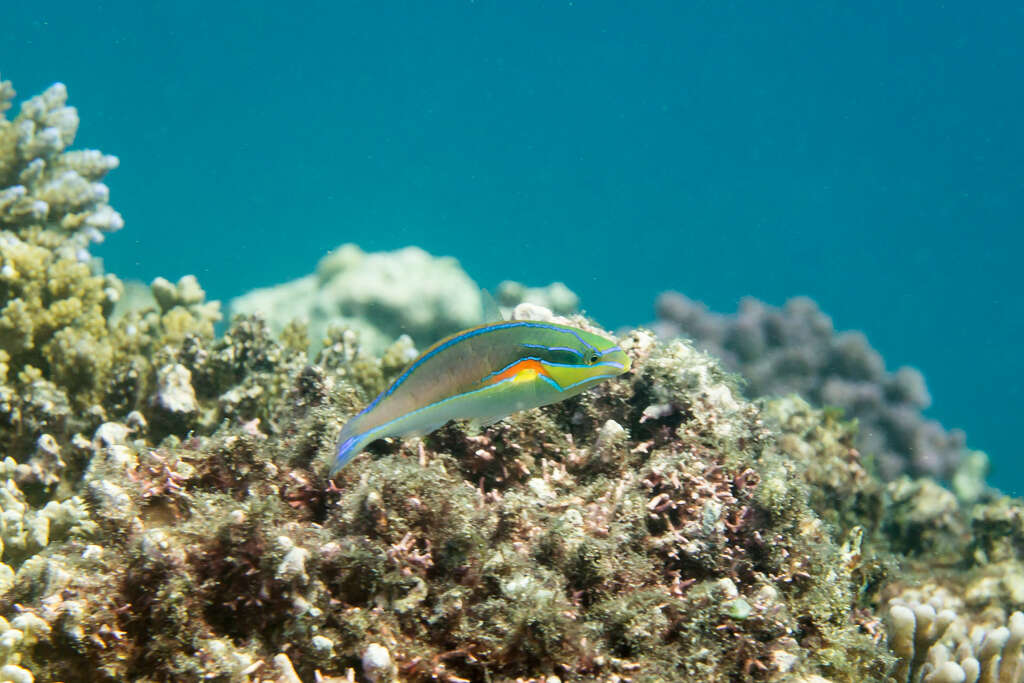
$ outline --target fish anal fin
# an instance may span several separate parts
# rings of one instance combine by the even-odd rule
[[[508,417],[508,413],[502,413],[504,414],[479,417],[473,418],[468,421],[468,425],[471,430],[477,431],[495,424]]]
[[[425,436],[439,429],[447,424],[448,420],[438,423],[422,426],[403,433],[400,435],[403,437],[413,437],[417,438]]]

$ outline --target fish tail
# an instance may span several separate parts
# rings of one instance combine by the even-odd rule
[[[335,459],[332,465],[329,476],[332,477],[339,471],[352,459],[362,451],[365,445],[364,436],[366,435],[358,434],[341,441],[338,447],[338,451]]]

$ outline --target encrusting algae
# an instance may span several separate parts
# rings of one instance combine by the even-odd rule
[[[117,162],[96,152],[68,152],[77,118],[58,85],[0,124],[0,447],[0,680],[534,681],[1020,681],[1024,618],[1024,505],[989,494],[969,505],[928,479],[880,481],[852,445],[857,426],[794,397],[748,402],[714,358],[681,341],[661,343],[640,329],[618,339],[633,369],[565,402],[519,413],[479,432],[452,424],[420,440],[377,442],[330,481],[327,477],[340,425],[386,387],[416,353],[407,337],[379,357],[364,350],[352,330],[331,329],[314,359],[305,329],[293,324],[275,336],[257,316],[237,316],[222,337],[213,335],[218,312],[193,278],[153,282],[154,305],[113,315],[122,287],[84,251],[97,230],[120,228],[98,179]],[[570,325],[598,330],[576,315]],[[5,82],[0,101],[14,96]]]

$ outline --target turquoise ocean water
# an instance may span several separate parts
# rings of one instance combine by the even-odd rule
[[[307,273],[326,250],[349,240],[370,251],[416,244],[434,253],[454,255],[484,287],[509,278],[536,284],[562,279],[580,294],[589,313],[609,327],[648,322],[655,293],[672,288],[727,312],[746,294],[777,304],[798,293],[814,297],[841,329],[863,329],[891,366],[912,364],[924,371],[935,402],[929,415],[968,432],[968,445],[990,452],[998,486],[1024,494],[1024,470],[1017,440],[1024,368],[1020,251],[1024,241],[1024,6],[1003,2],[734,3],[730,2],[217,2],[15,2],[0,8],[0,73],[26,98],[60,79],[83,118],[77,144],[118,155],[123,165],[107,179],[127,226],[98,250],[110,270],[127,279],[195,273],[212,297],[224,298]]]

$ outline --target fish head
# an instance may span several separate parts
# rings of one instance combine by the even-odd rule
[[[580,329],[566,328],[567,334],[561,335],[557,345],[548,346],[549,353],[558,356],[541,360],[545,375],[554,382],[565,396],[578,394],[588,389],[597,383],[617,376],[629,371],[631,367],[631,360],[614,339]]]
[[[595,372],[602,373],[613,372],[617,375],[630,371],[631,361],[629,357],[622,349],[616,340],[602,335],[579,329],[579,334],[583,343],[579,349],[583,365],[593,368]]]

